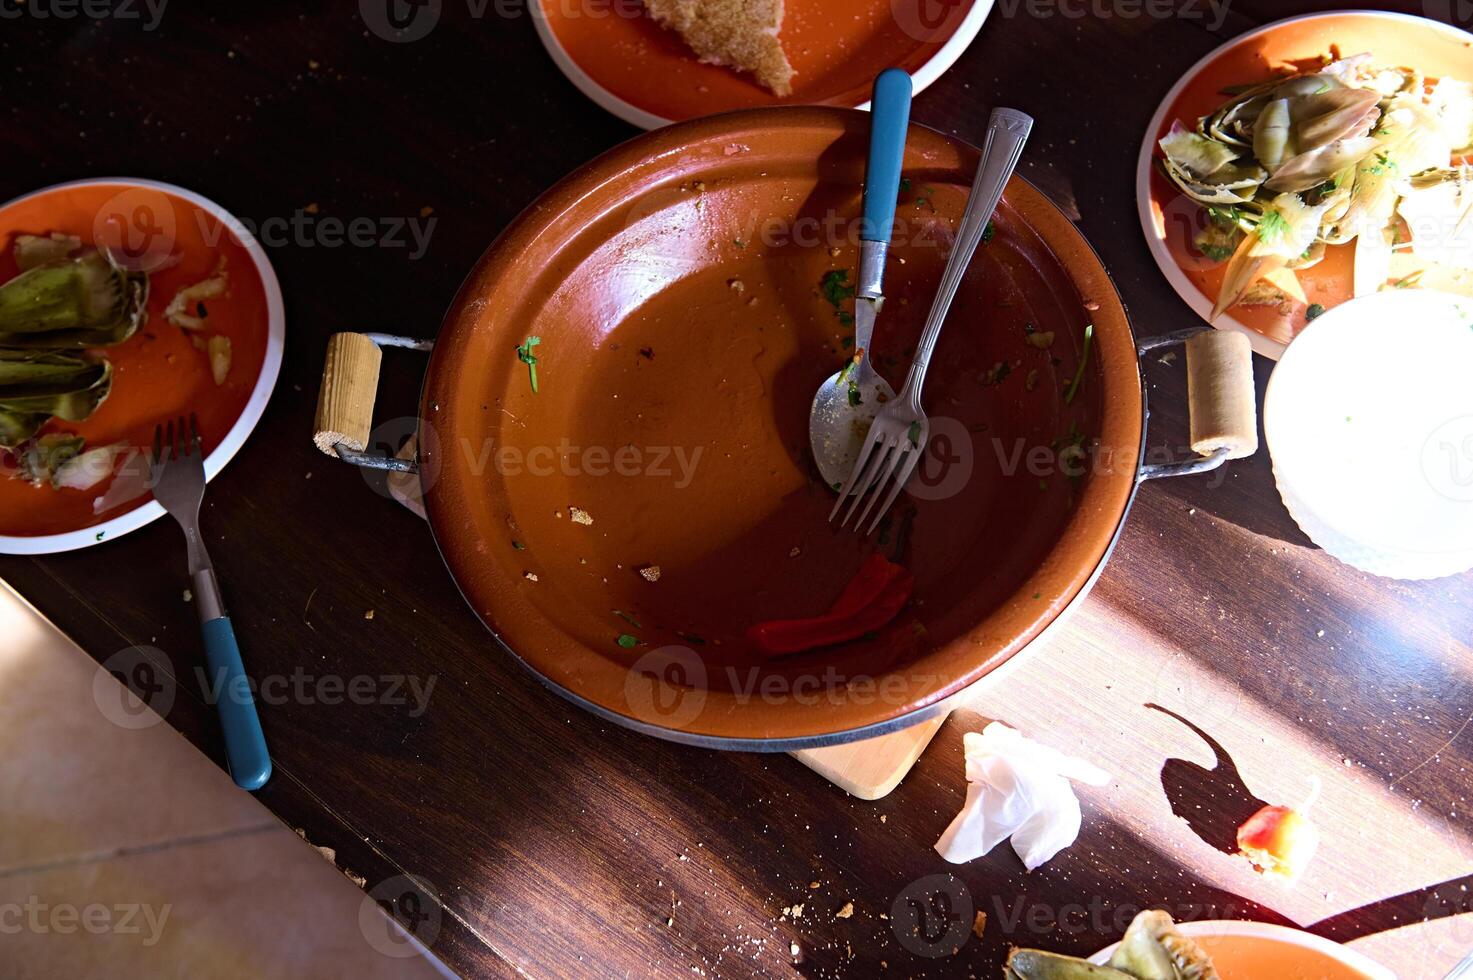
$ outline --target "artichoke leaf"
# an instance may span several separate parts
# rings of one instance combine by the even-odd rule
[[[73,259],[65,259],[34,267],[0,286],[0,345],[8,347],[77,348],[113,346],[129,338],[146,318],[145,306],[148,292],[148,276],[144,273],[133,273],[120,267],[104,252],[92,251]]]
[[[1270,191],[1300,193],[1316,187],[1335,177],[1338,173],[1362,160],[1372,152],[1379,143],[1374,137],[1365,136],[1336,141],[1284,160],[1264,186]]]
[[[1107,966],[1094,965],[1083,959],[1029,949],[1014,949],[1009,956],[1004,971],[1004,980],[1138,980],[1132,974]]]
[[[22,444],[32,437],[46,421],[48,416],[42,413],[12,412],[0,407],[0,448],[11,449]]]
[[[1128,928],[1119,946],[1109,961],[1110,966],[1141,980],[1219,980],[1217,972],[1205,951],[1177,928],[1170,916],[1164,911],[1151,909],[1139,913]]]
[[[112,366],[106,360],[94,363],[52,352],[36,352],[27,360],[15,360],[13,351],[0,352],[0,378],[10,371],[12,381],[0,385],[0,411],[15,416],[55,416],[68,421],[81,421],[89,417],[109,394],[112,380]],[[7,432],[3,445],[15,445]],[[14,432],[22,431],[26,426],[14,425]],[[27,374],[25,370],[31,368],[39,373]]]
[[[1208,178],[1229,165],[1238,157],[1240,151],[1233,147],[1186,129],[1173,122],[1172,130],[1158,144],[1165,155],[1177,168],[1198,179]]]

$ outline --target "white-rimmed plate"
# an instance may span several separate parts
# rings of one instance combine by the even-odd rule
[[[1282,926],[1248,921],[1210,920],[1179,923],[1180,930],[1203,946],[1223,980],[1264,980],[1271,977],[1293,977],[1305,980],[1398,980],[1393,972],[1349,948],[1306,932]],[[1117,942],[1089,958],[1096,965],[1105,964],[1118,946]]]
[[[1180,192],[1156,167],[1157,142],[1177,119],[1189,128],[1227,99],[1224,87],[1265,80],[1296,62],[1305,66],[1335,49],[1345,56],[1370,51],[1376,64],[1413,66],[1429,77],[1450,76],[1473,82],[1473,50],[1466,32],[1423,17],[1379,11],[1336,11],[1294,17],[1268,24],[1231,40],[1202,58],[1169,90],[1146,130],[1137,156],[1136,189],[1139,218],[1153,258],[1177,294],[1204,320],[1210,315],[1224,265],[1204,259],[1190,244],[1204,220],[1200,206]],[[1316,304],[1328,309],[1351,298],[1353,244],[1328,248],[1322,263],[1296,273],[1305,295],[1283,307],[1237,305],[1216,320],[1214,326],[1246,332],[1256,352],[1276,360],[1294,335],[1306,325],[1309,305]]]
[[[637,0],[534,0],[530,5],[536,32],[557,66],[579,90],[612,114],[645,130],[717,112],[782,104],[820,104],[867,108],[874,76],[887,67],[900,67],[912,74],[917,94],[954,64],[978,34],[994,0],[958,0],[946,3],[918,3],[906,0],[788,0],[781,36],[795,71],[793,94],[780,98],[757,85],[749,76],[725,68],[701,63],[677,35],[656,25]]]
[[[262,415],[279,374],[284,346],[285,316],[279,283],[264,250],[247,229],[218,203],[173,184],[134,178],[99,178],[55,185],[21,196],[0,207],[0,280],[17,273],[10,249],[16,234],[58,232],[76,235],[87,245],[106,245],[126,263],[150,271],[149,319],[130,340],[102,352],[114,365],[113,388],[107,399],[85,422],[48,424],[86,437],[89,446],[119,444],[138,449],[150,446],[155,424],[195,412],[208,453],[205,462],[206,477],[211,480],[240,449]],[[0,554],[43,554],[74,550],[110,540],[153,521],[165,513],[142,486],[143,460],[136,454],[124,460],[111,480],[90,491],[33,488],[19,480],[0,478]],[[227,295],[209,302],[203,334],[229,337],[233,352],[230,371],[222,385],[214,384],[207,357],[186,332],[165,322],[161,312],[179,289],[212,276],[223,256],[230,283]]]

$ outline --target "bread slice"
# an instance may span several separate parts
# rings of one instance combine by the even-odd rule
[[[783,18],[784,0],[643,0],[644,5],[656,22],[677,32],[704,62],[727,66],[753,74],[757,82],[779,96],[792,94],[791,79],[794,73],[778,38]]]

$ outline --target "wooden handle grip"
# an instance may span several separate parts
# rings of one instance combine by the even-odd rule
[[[1251,345],[1246,335],[1236,331],[1208,330],[1186,340],[1191,449],[1204,456],[1225,448],[1228,460],[1252,456],[1258,450],[1258,431]]]
[[[356,451],[364,452],[371,429],[382,355],[378,346],[364,334],[338,332],[329,338],[314,427],[314,442],[321,451],[337,457],[336,445],[343,444]]]

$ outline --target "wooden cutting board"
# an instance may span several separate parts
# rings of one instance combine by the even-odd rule
[[[868,800],[880,799],[893,791],[919,758],[950,713],[944,712],[913,727],[878,737],[836,746],[794,752],[790,755],[829,781],[857,798]]]

